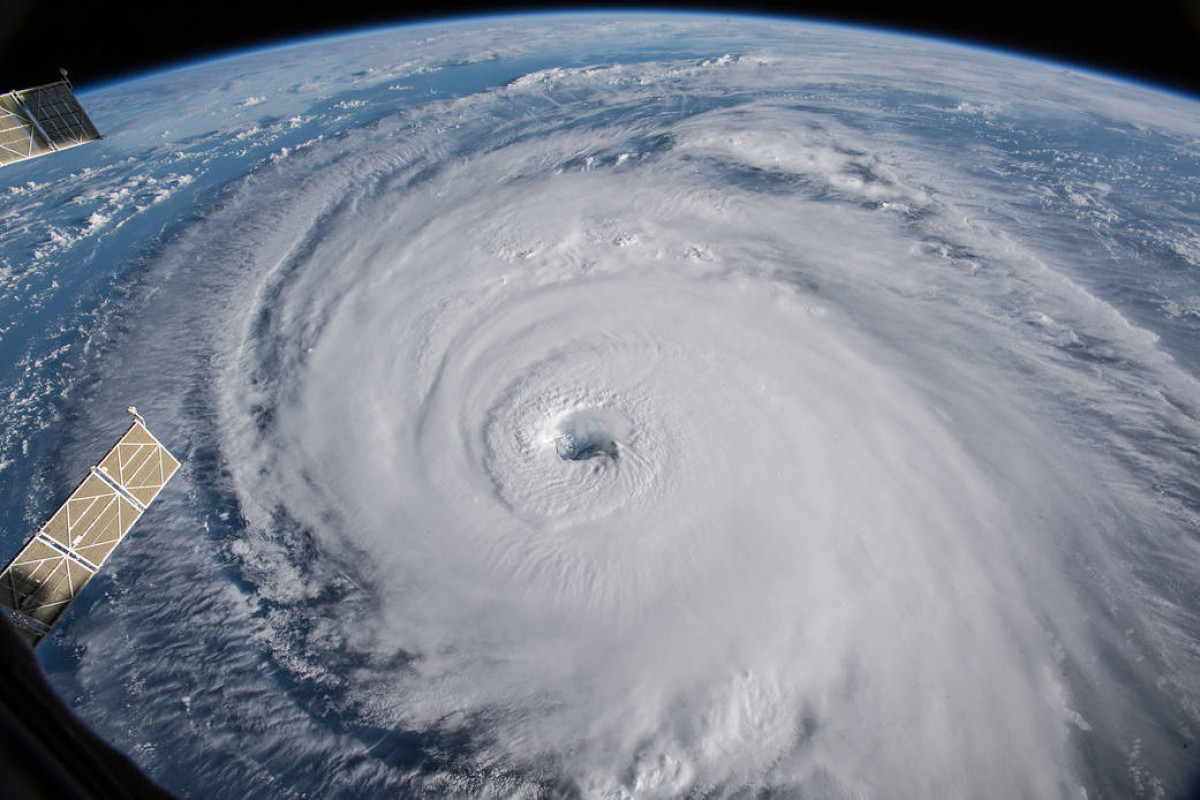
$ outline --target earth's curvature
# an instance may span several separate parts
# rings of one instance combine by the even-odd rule
[[[441,24],[314,41],[164,72],[82,94],[106,140],[0,171],[0,517],[12,552],[125,426],[122,408],[134,403],[186,467],[39,652],[56,686],[85,720],[168,787],[190,797],[394,797],[424,793],[492,797],[1180,798],[1194,788],[1200,691],[1200,103],[1066,68],[923,40],[779,21],[695,16],[550,16]]]

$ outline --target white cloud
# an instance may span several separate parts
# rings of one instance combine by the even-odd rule
[[[1200,388],[1145,331],[1072,271],[1072,253],[1035,236],[1041,220],[915,131],[869,87],[887,78],[941,97],[921,110],[982,126],[1040,103],[1047,114],[1080,119],[1072,103],[1104,94],[1079,75],[1041,87],[1038,68],[983,56],[952,72],[958,52],[808,32],[798,56],[777,36],[743,57],[719,34],[708,57],[543,70],[422,105],[387,88],[425,64],[486,63],[505,31],[488,29],[479,40],[448,35],[397,67],[340,79],[289,58],[280,117],[238,145],[264,148],[208,212],[165,237],[151,264],[155,294],[96,391],[102,400],[145,392],[152,421],[220,461],[195,476],[156,540],[168,545],[125,562],[133,574],[162,569],[187,590],[150,597],[126,590],[72,633],[88,644],[83,708],[104,731],[142,749],[137,757],[164,777],[183,767],[219,792],[395,793],[416,788],[507,796],[556,781],[588,796],[674,797],[715,787],[799,787],[814,795],[1044,797],[1111,792],[1135,770],[1170,781],[1178,724],[1195,724],[1194,706],[1166,709],[1162,700],[1194,697],[1186,613],[1142,572],[1156,549],[1187,586],[1185,550],[1153,532],[1185,533],[1181,515],[1149,488],[1179,477]],[[422,772],[388,748],[390,732],[469,737]],[[602,456],[573,462],[559,457],[564,418],[582,410]],[[136,653],[139,719],[131,719],[121,672]],[[379,103],[339,100],[337,90],[377,80]],[[217,110],[249,90],[236,75],[208,101]],[[372,58],[396,62],[401,37],[372,39]],[[194,146],[206,158],[222,158],[219,135]],[[999,150],[977,146],[973,158],[1007,167]],[[1110,192],[1087,191],[1087,205],[1108,208]],[[535,28],[526,53],[556,38]],[[242,520],[208,506],[235,501]]]

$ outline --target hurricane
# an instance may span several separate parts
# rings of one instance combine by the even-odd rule
[[[185,468],[42,656],[52,680],[81,716],[168,787],[190,796],[861,797],[1182,797],[1196,777],[1200,392],[1200,204],[1200,108],[1195,101],[1077,71],[929,41],[794,22],[638,17],[534,17],[372,32],[220,60],[113,85],[82,95],[106,141],[3,172],[6,427],[0,452],[8,527],[37,520],[134,401]]]

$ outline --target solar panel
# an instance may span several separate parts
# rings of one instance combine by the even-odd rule
[[[32,647],[46,635],[181,465],[146,428],[140,417],[136,417],[130,428],[0,574],[0,604]]]
[[[70,84],[64,81],[0,95],[0,165],[23,160],[102,138],[98,131],[72,92]]]
[[[101,138],[98,131],[66,83],[61,82],[19,92],[22,103],[31,113],[43,132],[54,146],[59,149]]]
[[[165,484],[179,467],[179,463],[140,422],[136,421],[98,465],[98,470],[117,484],[143,506],[148,506],[157,496]]]
[[[30,116],[25,112],[14,92],[0,96],[0,164],[5,164],[26,159],[52,151],[48,141],[35,127]]]

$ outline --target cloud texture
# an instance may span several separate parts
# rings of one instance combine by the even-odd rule
[[[170,784],[201,793],[386,794],[422,789],[466,795],[729,796],[766,790],[803,797],[1152,797],[1186,790],[1196,721],[1196,383],[1186,287],[1162,283],[1191,251],[1199,218],[1168,175],[1152,191],[1129,165],[1195,157],[1200,112],[1193,103],[977,52],[829,29],[709,29],[703,21],[644,20],[598,27],[529,22],[526,47],[495,54],[487,43],[519,41],[499,23],[435,45],[471,49],[478,56],[400,61],[415,32],[344,41],[345,58],[378,59],[378,73],[330,88],[299,59],[267,74],[293,94],[264,87],[207,100],[213,108],[266,109],[240,140],[195,132],[171,157],[238,164],[163,186],[204,199],[204,213],[174,225],[147,257],[136,322],[114,332],[90,395],[98,404],[139,392],[166,440],[186,438],[191,473],[144,550],[123,554],[110,597],[68,631],[87,651],[61,680],[80,690],[80,709]],[[1120,278],[1135,270],[1175,305],[1132,297]],[[627,43],[617,62],[591,63],[577,51],[599,41]],[[1138,127],[1142,109],[1157,106],[1160,127]],[[433,99],[411,99],[418,80],[433,80]],[[1133,249],[1153,228],[1167,247]],[[147,592],[152,575],[177,589]]]

